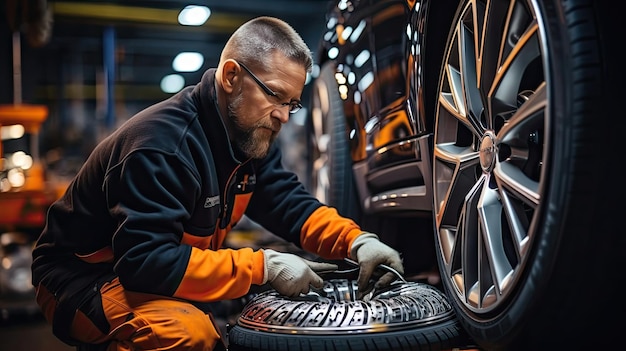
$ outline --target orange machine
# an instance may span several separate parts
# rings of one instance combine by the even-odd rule
[[[11,231],[20,228],[42,228],[45,221],[45,213],[47,208],[56,197],[55,192],[47,189],[44,172],[44,168],[38,157],[38,134],[42,124],[48,116],[48,108],[42,105],[14,104],[12,105],[0,105],[0,128],[3,132],[0,141],[0,232],[7,230]],[[6,155],[3,145],[7,138],[8,130],[15,125],[30,135],[30,149],[19,153],[31,161],[25,166],[11,160],[10,155]]]

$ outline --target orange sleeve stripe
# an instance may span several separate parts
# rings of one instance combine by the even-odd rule
[[[264,277],[264,256],[262,251],[254,251],[250,248],[235,249],[223,249],[215,251],[209,250],[203,250],[194,247],[191,252],[191,256],[184,276],[175,293],[174,297],[204,302],[238,298],[246,294],[252,284],[261,284]]]
[[[300,236],[302,247],[306,250],[315,253],[324,258],[329,259],[342,259],[349,256],[350,248],[355,238],[362,233],[361,228],[351,219],[340,216],[334,207],[322,206],[311,214],[303,226]]]
[[[211,247],[211,241],[214,239],[213,236],[197,236],[184,232],[182,237],[181,244],[185,244],[202,249],[206,249],[210,247]]]

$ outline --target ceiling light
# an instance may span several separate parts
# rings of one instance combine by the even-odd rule
[[[160,86],[163,92],[168,93],[175,93],[179,91],[184,87],[185,81],[181,75],[177,74],[171,74],[162,78]]]
[[[202,54],[195,52],[180,52],[175,58],[172,65],[173,69],[178,72],[193,72],[197,71],[201,67],[204,62],[204,58]]]
[[[199,26],[204,24],[210,16],[211,12],[209,8],[205,6],[192,5],[188,5],[180,12],[178,18],[178,22],[182,25],[195,26]]]

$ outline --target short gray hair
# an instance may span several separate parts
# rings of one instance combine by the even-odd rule
[[[242,62],[248,65],[265,67],[270,65],[271,54],[277,51],[287,58],[301,64],[310,74],[312,67],[312,55],[310,49],[298,33],[287,23],[277,18],[265,16],[261,16],[253,19],[240,26],[231,36],[225,46],[221,56],[221,61],[231,58]]]

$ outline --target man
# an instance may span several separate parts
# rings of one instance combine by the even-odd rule
[[[205,350],[221,347],[219,329],[211,320],[211,314],[196,308],[194,304],[238,298],[246,294],[252,286],[267,283],[281,294],[295,296],[323,286],[323,279],[314,271],[336,269],[335,264],[309,261],[292,254],[266,250],[220,248],[227,233],[245,215],[270,231],[323,258],[331,260],[349,257],[360,263],[359,288],[366,289],[376,266],[386,264],[403,273],[403,266],[398,252],[379,241],[376,235],[364,232],[353,221],[339,216],[336,210],[320,203],[306,191],[294,174],[283,169],[279,152],[274,140],[291,113],[298,110],[306,76],[312,65],[311,52],[301,38],[286,22],[270,17],[259,17],[246,23],[234,32],[224,48],[217,68],[206,70],[200,83],[138,113],[96,147],[63,196],[49,208],[46,225],[33,251],[33,283],[37,289],[37,301],[58,338],[73,346],[78,343],[109,344],[109,349]],[[390,273],[377,279],[377,287],[388,285],[394,278]]]

